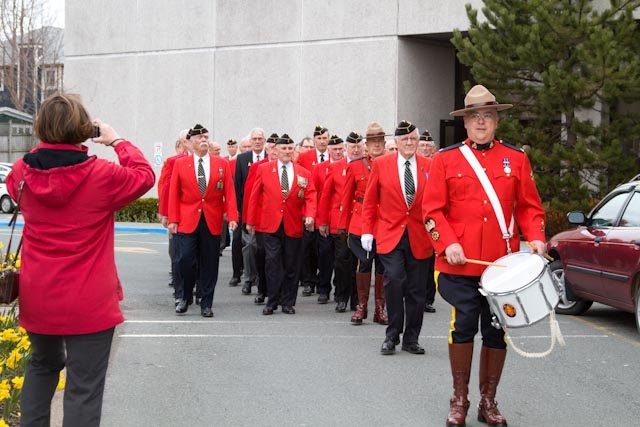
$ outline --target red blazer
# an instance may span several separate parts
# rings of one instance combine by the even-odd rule
[[[340,216],[340,204],[346,181],[346,177],[348,162],[346,157],[341,160],[330,165],[328,174],[324,184],[322,194],[319,200],[316,223],[319,225],[329,225],[331,234],[337,234]],[[317,170],[322,168],[315,168]]]
[[[348,230],[349,233],[359,236],[363,234],[362,229],[362,221],[361,217],[362,211],[362,205],[373,162],[373,159],[369,158],[355,160],[349,163],[347,167],[344,188],[341,194],[340,211],[340,216],[338,222],[338,229]]]
[[[437,153],[433,159],[429,181],[422,206],[425,222],[431,229],[430,237],[437,254],[443,254],[446,248],[453,243],[461,244],[466,257],[491,262],[507,253],[504,240],[491,204],[473,170],[458,148],[462,144],[457,144]],[[528,240],[545,240],[545,215],[526,154],[520,148],[504,145],[500,140],[494,140],[494,147],[481,151],[471,149],[483,167],[499,198],[508,227],[513,214],[517,226],[509,243],[513,251],[519,250],[520,238],[518,234],[518,228]],[[485,267],[468,263],[460,266],[452,266],[441,255],[436,260],[436,270],[447,273],[480,277]]]
[[[232,176],[232,178],[235,178],[235,174],[236,166],[237,156],[233,158],[228,160]]]
[[[297,163],[301,166],[308,170],[309,172],[313,172],[314,168],[319,162],[317,157],[317,153],[315,148],[307,152],[302,153],[298,156]],[[329,162],[329,156],[328,149],[325,153],[325,162]]]
[[[234,187],[228,161],[219,157],[209,156],[210,162],[210,177],[204,197],[201,195],[194,169],[194,157],[190,155],[178,159],[175,163],[170,186],[169,207],[169,223],[178,223],[178,233],[192,233],[196,228],[203,210],[209,231],[214,235],[220,235],[222,231],[223,213],[227,214],[228,221],[238,221],[238,214]]]
[[[271,161],[258,166],[255,182],[253,186],[249,204],[253,206],[261,206],[260,210],[250,208],[247,224],[255,226],[258,232],[275,233],[283,221],[285,234],[290,237],[299,238],[303,236],[303,221],[305,217],[316,217],[316,192],[311,179],[311,174],[305,169],[298,165],[294,164],[294,174],[293,185],[285,199],[282,194],[277,166],[277,161]]]
[[[329,161],[325,161],[319,166],[314,168],[312,172],[312,179],[314,186],[316,190],[317,200],[318,206],[321,197],[323,188],[331,167],[332,163]]]
[[[373,165],[367,186],[363,205],[362,222],[362,234],[372,234],[376,240],[376,251],[381,254],[387,254],[394,250],[398,244],[405,230],[408,229],[410,245],[413,256],[417,259],[426,259],[434,253],[429,236],[425,229],[422,213],[422,199],[429,175],[430,159],[420,156],[416,156],[417,166],[417,191],[412,205],[408,208],[405,201],[399,177],[397,161],[399,153],[393,153],[377,158]]]
[[[253,187],[255,183],[257,169],[259,165],[269,161],[267,157],[258,162],[254,163],[249,167],[249,171],[245,185],[243,197],[243,209],[246,215],[248,215],[249,210],[257,209],[257,218],[260,218],[260,212],[261,206],[259,205],[254,206],[250,205],[250,198]],[[254,224],[255,227],[259,228],[259,224]]]
[[[167,158],[164,163],[157,183],[158,201],[159,204],[158,213],[164,216],[168,216],[169,193],[171,178],[174,166],[176,160],[186,155],[187,154],[179,154],[174,156]]]

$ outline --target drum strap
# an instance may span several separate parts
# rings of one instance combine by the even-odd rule
[[[550,311],[550,336],[551,342],[550,346],[546,351],[533,353],[523,350],[516,346],[509,334],[506,326],[503,326],[505,334],[505,342],[518,354],[526,358],[542,358],[548,356],[553,350],[556,343],[561,346],[565,346],[565,341],[560,329],[558,322],[555,317],[555,310]]]
[[[514,224],[514,218],[512,214],[511,221],[508,230],[507,228],[504,213],[496,192],[479,162],[469,147],[464,143],[459,149],[474,171],[480,182],[485,192],[489,199],[495,214],[502,233],[502,238],[506,241],[507,253],[512,253],[511,248],[508,240],[513,236]]]

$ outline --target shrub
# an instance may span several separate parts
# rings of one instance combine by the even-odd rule
[[[157,218],[158,204],[158,198],[140,198],[116,213],[116,221],[125,222],[131,222],[150,223],[159,222]]]

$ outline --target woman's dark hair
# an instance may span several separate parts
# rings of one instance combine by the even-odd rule
[[[80,96],[75,94],[69,94],[59,93],[50,96],[42,103],[39,109],[35,120],[34,127],[35,134],[40,140],[51,143],[69,143],[74,144],[81,143],[92,137],[94,127],[88,113],[82,104]]]

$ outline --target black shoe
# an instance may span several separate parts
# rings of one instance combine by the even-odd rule
[[[310,296],[313,294],[313,290],[311,286],[309,285],[305,285],[303,290],[302,292],[302,296]]]
[[[173,282],[169,282],[168,286],[173,288],[174,287],[174,283]]]
[[[194,296],[192,295],[190,299],[187,301],[187,305],[192,305],[194,302]]]
[[[318,297],[318,304],[327,304],[329,300],[329,296],[325,294],[320,294]]]
[[[187,301],[185,300],[180,300],[178,304],[176,305],[175,310],[176,314],[183,314],[187,312],[188,306]]]
[[[255,304],[263,304],[265,301],[265,295],[258,293],[255,298],[254,301]]]
[[[182,299],[176,298],[174,301],[174,307],[177,307],[181,300]]]
[[[402,346],[402,350],[406,351],[413,354],[417,354],[422,355],[420,354],[425,354],[425,349],[416,342],[414,343],[407,344],[403,343]]]
[[[240,282],[240,277],[232,277],[232,278],[229,282],[229,286],[233,286],[231,287],[237,286]]]
[[[346,302],[340,301],[342,302],[338,302],[335,309],[336,312],[342,313],[346,311]]]
[[[207,307],[208,308],[202,308],[201,311],[201,316],[204,317],[213,317],[214,315],[212,309]]]
[[[435,313],[436,311],[432,304],[426,303],[424,308],[424,312],[429,313]]]
[[[272,315],[274,314],[274,310],[273,309],[269,307],[265,307],[264,309],[263,307],[262,314],[265,315]]]
[[[281,311],[286,314],[295,314],[295,309],[291,306],[282,306],[282,307]]]
[[[247,295],[251,294],[251,282],[245,282],[241,290],[242,294]]]
[[[391,355],[395,353],[395,348],[398,343],[399,345],[399,340],[395,340],[395,341],[387,337],[384,341],[383,343],[380,351],[382,355]]]

